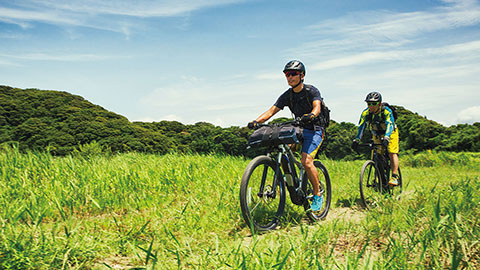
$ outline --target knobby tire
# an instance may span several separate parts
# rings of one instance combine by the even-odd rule
[[[279,219],[283,214],[285,207],[285,200],[286,196],[285,189],[285,185],[281,173],[278,175],[275,198],[268,197],[267,193],[271,192],[274,180],[275,170],[277,165],[271,157],[265,156],[258,156],[251,161],[247,166],[242,177],[240,189],[240,201],[242,214],[245,221],[252,231],[261,232],[275,229],[279,223]],[[263,184],[263,193],[260,189]]]
[[[311,203],[313,199],[313,189],[309,180],[305,176],[305,181],[307,181],[307,187],[304,191],[306,195],[306,199],[304,203],[304,208],[307,212],[307,215],[311,220],[316,221],[323,219],[327,216],[330,207],[331,201],[331,183],[330,179],[329,174],[325,166],[319,161],[314,161],[314,164],[318,171],[321,191],[323,187],[323,193],[324,199],[322,207],[320,211],[316,211],[314,212],[310,211]]]
[[[381,178],[375,162],[371,160],[367,160],[363,165],[362,168],[359,181],[359,185],[361,198],[361,203],[364,208],[367,208],[378,205],[378,202],[381,196],[382,190]]]

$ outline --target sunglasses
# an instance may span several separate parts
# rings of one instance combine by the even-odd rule
[[[367,102],[368,106],[374,106],[379,104],[379,102]]]
[[[301,72],[299,71],[285,71],[284,73],[286,77],[292,76],[296,76],[301,74]]]

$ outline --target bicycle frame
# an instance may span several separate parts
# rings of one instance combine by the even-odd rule
[[[384,149],[382,149],[382,153],[379,153],[380,147],[383,145],[379,143],[370,142],[365,144],[360,144],[360,146],[368,146],[371,150],[370,159],[375,162],[375,166],[380,173],[381,187],[382,189],[388,186],[388,184],[387,186],[390,170],[390,166],[389,157],[387,151]]]
[[[380,154],[378,150],[379,150],[379,148],[380,144],[374,144],[373,142],[372,146],[371,155],[371,161],[372,159],[375,163],[380,172],[382,172],[381,176],[382,184],[385,179],[385,175],[384,170],[385,166],[384,165],[384,161],[382,158],[383,154]]]
[[[329,211],[331,199],[331,186],[329,174],[325,166],[319,161],[314,161],[314,165],[319,174],[319,178],[320,192],[325,195],[322,200],[321,208],[318,210],[311,210],[311,205],[314,201],[313,185],[311,185],[304,166],[303,166],[294,149],[290,147],[290,140],[287,140],[282,143],[268,146],[267,151],[251,160],[243,173],[240,188],[240,204],[243,217],[246,223],[254,229],[258,231],[265,231],[274,229],[280,222],[279,216],[282,216],[285,209],[285,204],[286,194],[289,193],[291,202],[296,205],[303,206],[308,216],[311,220],[316,221],[325,218]]]
[[[276,195],[276,188],[278,184],[278,180],[282,178],[285,183],[286,181],[284,173],[288,173],[291,174],[294,184],[296,193],[301,190],[304,185],[305,177],[305,169],[303,165],[296,159],[292,150],[287,144],[281,144],[276,147],[277,149],[271,151],[266,155],[271,157],[275,160],[276,166],[274,178],[272,185],[272,193],[267,195],[274,199]],[[266,180],[266,176],[265,171],[262,177],[262,183],[260,188],[259,195],[263,194],[264,189]],[[286,160],[289,172],[282,172],[282,160]],[[296,173],[295,164],[300,169],[299,174]]]

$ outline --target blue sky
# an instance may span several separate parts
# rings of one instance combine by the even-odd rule
[[[472,0],[394,0],[334,1],[302,0],[291,1],[241,0],[131,0],[69,0],[0,0],[0,84],[16,87],[68,91],[134,121],[176,120],[189,125],[203,120],[224,127],[245,125],[269,108],[288,87],[282,72],[284,64],[292,59],[300,59],[308,67],[305,82],[319,87],[334,120],[356,123],[365,105],[363,101],[368,91],[379,90],[387,102],[401,106],[448,126],[453,124],[480,122],[480,2]],[[277,116],[291,116],[287,108]]]

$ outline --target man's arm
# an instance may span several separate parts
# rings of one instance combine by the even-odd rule
[[[276,107],[278,106],[273,105],[271,108],[259,116],[255,121],[259,122],[257,123],[262,123],[266,121],[272,117],[274,115],[280,111],[280,108]]]
[[[395,127],[393,114],[389,108],[385,108],[385,110],[383,113],[385,114],[385,118],[386,128],[385,137],[387,137],[389,138]]]
[[[366,117],[368,114],[368,107],[367,109],[363,111],[360,118],[359,123],[357,134],[355,138],[355,139],[360,140],[362,137],[364,132],[367,125],[366,121]]]
[[[314,116],[315,117],[316,117],[320,114],[321,110],[321,101],[319,100],[314,100],[313,103],[313,108],[311,112]]]

